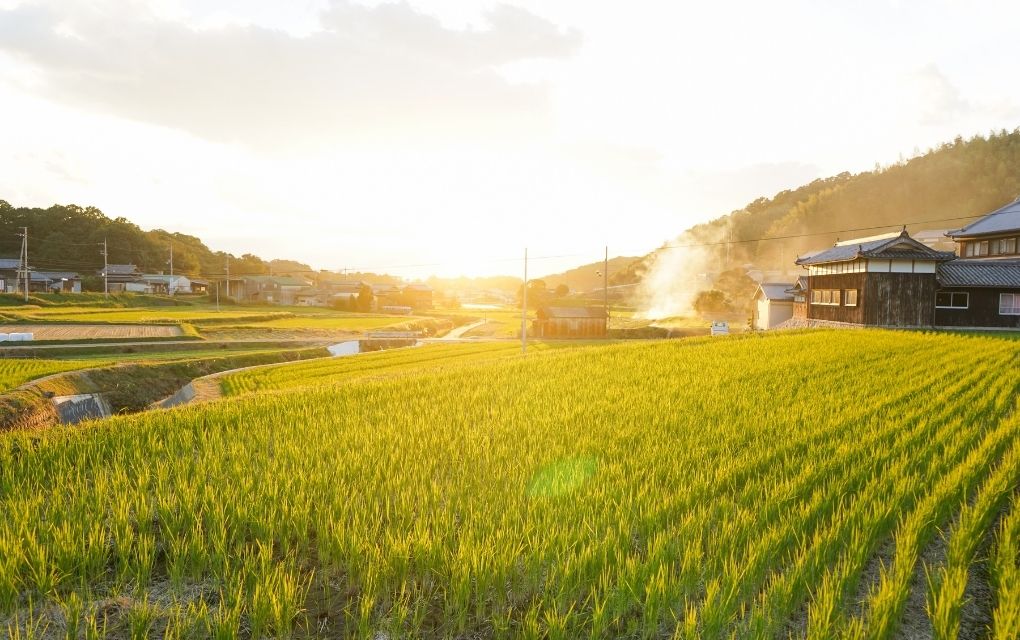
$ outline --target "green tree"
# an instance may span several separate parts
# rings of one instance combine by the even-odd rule
[[[550,297],[548,288],[544,280],[538,279],[528,280],[527,298],[528,308],[536,308],[545,305]],[[524,285],[520,285],[517,295],[518,304],[520,304],[523,296],[524,289]]]
[[[362,312],[367,312],[371,311],[374,299],[373,291],[371,286],[363,283],[359,289],[356,303],[357,305],[357,309]]]
[[[693,303],[693,307],[696,313],[703,317],[731,313],[733,309],[725,294],[722,291],[715,289],[699,292]]]

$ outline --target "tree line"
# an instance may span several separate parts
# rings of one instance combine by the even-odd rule
[[[145,273],[170,273],[170,247],[172,243],[174,272],[191,276],[224,274],[229,259],[231,274],[305,273],[312,270],[307,264],[289,260],[265,260],[248,252],[239,256],[220,251],[213,251],[195,236],[158,229],[146,231],[123,217],[111,218],[94,206],[54,205],[48,208],[14,207],[8,201],[0,200],[0,257],[17,257],[20,253],[22,227],[28,227],[30,266],[37,270],[74,271],[83,274],[95,273],[103,267],[102,244],[106,240],[110,264],[134,264]]]

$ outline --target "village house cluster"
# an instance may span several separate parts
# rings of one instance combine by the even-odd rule
[[[317,274],[311,279],[290,275],[247,275],[208,279],[201,279],[178,274],[143,273],[133,264],[111,264],[94,275],[103,280],[103,285],[111,293],[133,293],[175,295],[215,295],[226,301],[306,306],[336,307],[354,310],[405,313],[433,308],[433,289],[424,283],[399,284],[374,284],[348,280],[325,274]],[[29,268],[29,293],[82,293],[82,277],[79,273],[39,271]],[[25,268],[19,258],[0,258],[0,291],[11,293],[24,291]]]
[[[955,251],[942,251],[909,235],[905,229],[900,233],[838,242],[834,247],[800,256],[795,263],[808,271],[794,282],[766,282],[757,287],[752,308],[752,325],[758,329],[798,326],[873,326],[878,327],[1020,329],[1020,199],[986,215],[970,224],[943,234],[954,242]]]

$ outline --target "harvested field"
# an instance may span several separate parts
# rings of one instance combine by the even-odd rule
[[[183,335],[181,328],[177,326],[163,325],[88,324],[87,324],[17,324],[13,325],[0,325],[0,333],[22,332],[33,333],[35,340],[66,340],[122,338],[126,339],[164,337],[175,337]]]

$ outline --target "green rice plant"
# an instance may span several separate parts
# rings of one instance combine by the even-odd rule
[[[949,534],[945,564],[939,568],[926,567],[929,587],[927,608],[932,624],[935,637],[939,639],[955,638],[959,636],[961,616],[969,573],[979,546],[993,520],[1004,504],[1016,491],[1020,477],[1020,444],[1016,444],[1003,458],[973,501],[962,508],[957,522]],[[1020,424],[1020,418],[1007,423],[1014,431]]]
[[[990,572],[994,593],[995,604],[993,611],[992,637],[998,640],[1016,640],[1020,635],[1020,501],[1014,496],[1009,513],[1001,522],[991,560]]]
[[[81,596],[76,592],[71,592],[65,597],[57,600],[64,623],[64,637],[68,640],[78,640],[79,635],[84,629],[83,625],[85,608],[85,604]]]
[[[27,358],[1,358],[0,363],[0,392],[8,391],[35,379],[59,373],[80,370],[113,363],[113,360],[62,360]]]
[[[900,522],[896,535],[896,554],[891,565],[882,568],[879,583],[868,599],[867,630],[869,638],[888,638],[894,634],[909,592],[909,588],[921,551],[935,533],[936,526],[947,519],[961,496],[966,496],[987,472],[987,459],[997,459],[1004,447],[1014,439],[1011,429],[1001,427],[990,433],[979,448],[973,450],[953,472],[942,475],[940,480],[923,501]]]
[[[146,594],[143,593],[141,597],[132,604],[127,613],[127,619],[129,636],[131,640],[148,640],[158,618],[160,612],[157,606],[148,601]]]
[[[0,526],[0,613],[11,613],[18,602],[23,583],[23,579],[20,572],[20,568],[23,562],[21,541],[11,532]]]
[[[99,618],[99,613],[97,612],[87,618],[85,629],[85,640],[100,640],[107,637],[108,623],[108,618],[104,615],[101,624]]]
[[[1020,385],[1020,343],[988,337],[863,330],[538,349],[521,358],[517,344],[438,345],[287,365],[226,376],[235,396],[208,405],[115,418],[81,427],[0,435],[0,549],[18,545],[17,560],[0,569],[12,592],[10,607],[22,619],[26,595],[54,604],[77,592],[85,602],[166,588],[187,604],[152,609],[152,632],[204,637],[345,635],[407,637],[782,637],[806,610],[810,637],[864,637],[880,630],[881,610],[895,612],[924,544],[979,485],[1017,437],[1010,417]],[[850,606],[864,567],[888,539],[896,541],[896,555],[884,574],[886,604],[869,602],[860,618]],[[57,589],[37,589],[39,570],[55,572]],[[95,618],[84,623],[97,637],[108,633]],[[110,635],[130,624],[111,617]],[[999,619],[1010,620],[998,594]],[[1013,544],[1001,533],[996,550]],[[32,538],[42,550],[20,546]]]
[[[502,343],[435,344],[423,347],[398,349],[361,354],[356,357],[326,358],[305,362],[245,371],[222,377],[221,386],[225,396],[269,390],[291,389],[325,383],[346,382],[372,376],[406,374],[426,370],[434,371],[437,367],[484,361],[517,355],[520,351],[518,345]],[[536,344],[532,349],[540,351],[548,347]]]

